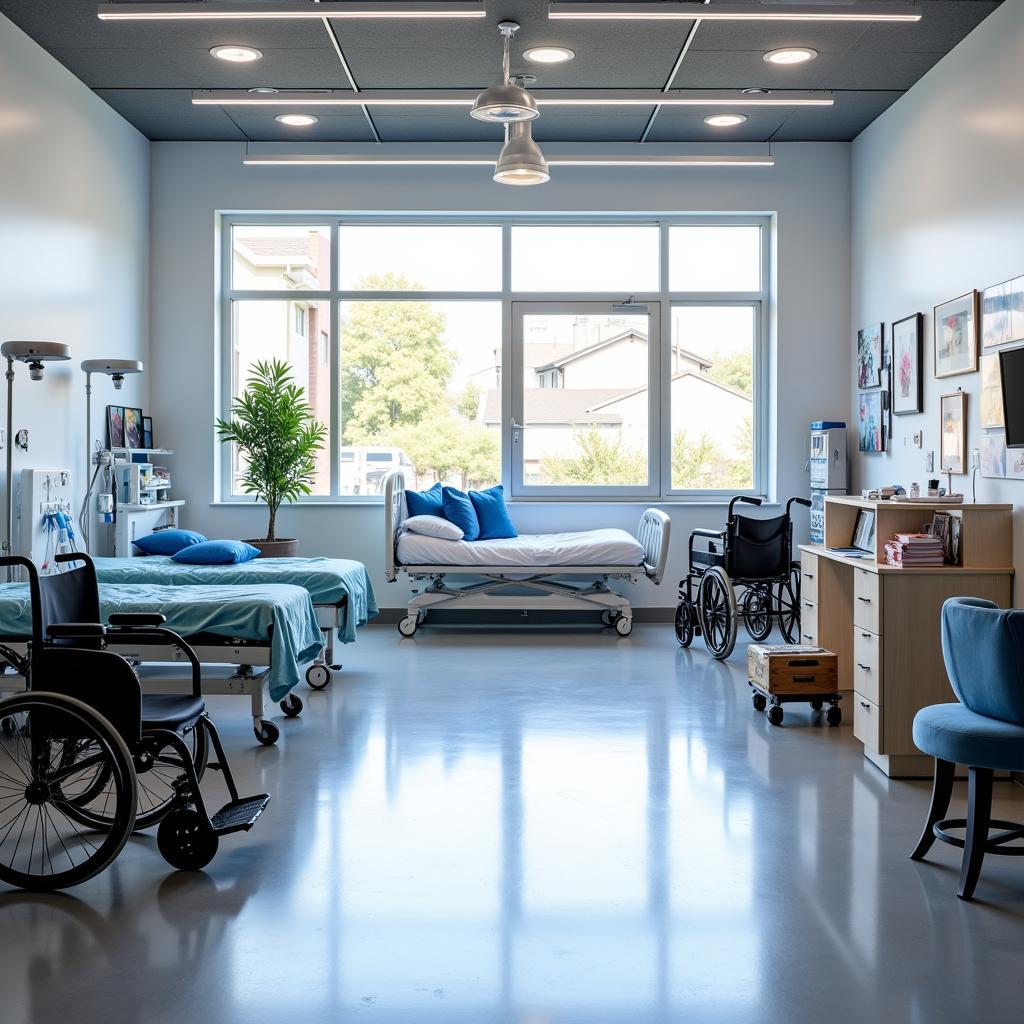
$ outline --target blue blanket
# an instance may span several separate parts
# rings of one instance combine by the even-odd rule
[[[187,565],[176,563],[166,555],[128,558],[94,558],[100,584],[141,584],[248,586],[268,584],[289,584],[305,588],[315,605],[338,605],[347,597],[347,605],[340,611],[338,635],[343,644],[356,640],[356,628],[378,615],[378,610],[368,572],[362,563],[345,559],[315,558],[288,558],[258,559],[238,565]]]
[[[101,614],[105,622],[115,612],[159,612],[166,616],[165,627],[185,637],[199,633],[211,633],[222,637],[271,642],[271,658],[268,683],[271,698],[281,701],[301,679],[300,667],[317,657],[324,644],[308,592],[301,587],[281,585],[252,586],[244,589],[228,586],[177,586],[134,584],[130,585],[100,585]],[[28,637],[31,632],[31,609],[27,584],[0,584],[0,636]]]

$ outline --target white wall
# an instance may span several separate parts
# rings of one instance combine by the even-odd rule
[[[84,380],[79,361],[92,357],[146,358],[148,338],[148,296],[149,142],[7,19],[0,15],[0,340],[59,340],[72,346],[72,361],[47,366],[43,383],[29,382],[27,367],[18,364],[15,383],[14,429],[29,429],[29,452],[15,451],[15,474],[22,468],[71,468],[79,502],[85,473]],[[117,398],[106,377],[99,378],[94,407],[94,436],[103,436],[103,408],[108,403],[147,408],[147,375],[131,378]]]
[[[885,320],[887,332],[892,321],[919,311],[925,313],[924,410],[920,415],[895,417],[892,453],[854,456],[856,487],[926,480],[924,452],[937,449],[939,438],[939,396],[962,387],[968,394],[968,449],[979,447],[983,432],[979,426],[980,373],[933,380],[932,306],[976,288],[980,289],[1024,273],[1024,190],[1020,187],[1024,159],[1024,80],[1020,74],[1024,51],[1024,3],[1009,2],[1002,5],[853,143],[853,326],[847,366],[853,382],[849,415],[856,421],[855,329]],[[1024,483],[978,477],[978,501],[1024,503]],[[1015,512],[1016,571],[1024,571],[1024,519]],[[953,476],[953,486],[970,494],[970,476]],[[912,447],[911,434],[924,430],[923,450]]]
[[[219,211],[633,212],[745,211],[778,213],[778,277],[784,284],[778,311],[778,423],[773,428],[772,460],[778,463],[778,494],[806,493],[806,437],[809,420],[839,416],[848,404],[849,220],[849,146],[845,144],[785,144],[774,147],[775,169],[560,170],[547,185],[533,189],[511,189],[494,184],[481,168],[349,169],[242,167],[243,148],[235,143],[155,143],[152,148],[152,356],[156,431],[180,453],[173,459],[179,492],[191,500],[184,522],[211,535],[254,536],[264,528],[264,510],[212,505],[215,459],[213,431],[217,385],[214,349],[217,314],[215,228]],[[279,531],[300,537],[303,552],[355,557],[369,564],[381,606],[397,607],[405,601],[404,586],[383,584],[383,517],[381,507],[304,507],[284,509]],[[612,525],[635,529],[641,505],[518,503],[511,512],[519,530],[533,532]],[[634,596],[637,606],[674,605],[674,585],[683,570],[688,532],[694,525],[716,526],[724,521],[723,507],[671,507],[675,541],[666,583],[660,590],[646,586]]]

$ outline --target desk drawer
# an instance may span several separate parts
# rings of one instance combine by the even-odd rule
[[[818,602],[818,557],[803,551],[801,559],[801,597],[812,602]]]
[[[800,634],[797,643],[818,645],[818,609],[817,604],[811,601],[800,599]]]
[[[857,568],[854,572],[854,608],[853,613],[855,625],[874,633],[881,633],[882,616],[880,579],[878,574]]]
[[[854,689],[876,705],[882,705],[881,669],[882,665],[881,648],[881,638],[878,634],[855,627],[854,640]]]
[[[868,748],[877,753],[881,752],[882,723],[881,721],[882,709],[859,692],[854,693],[854,736]]]

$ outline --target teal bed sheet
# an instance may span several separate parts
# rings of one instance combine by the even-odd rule
[[[282,700],[301,679],[300,667],[315,659],[323,648],[323,639],[309,593],[301,587],[285,585],[264,585],[245,587],[136,584],[104,584],[100,586],[101,612],[104,621],[115,612],[159,612],[166,616],[165,627],[185,637],[199,633],[210,633],[227,638],[270,641],[272,657],[268,680],[270,695],[275,700]],[[27,584],[0,584],[0,637],[27,637],[31,632],[31,607]]]
[[[356,630],[379,613],[366,565],[353,560],[326,558],[288,558],[258,559],[238,565],[186,565],[175,562],[167,555],[123,558],[94,558],[100,584],[139,584],[248,586],[267,584],[288,584],[306,588],[315,605],[337,605],[347,597],[347,605],[340,609],[338,635],[342,643],[355,642]]]

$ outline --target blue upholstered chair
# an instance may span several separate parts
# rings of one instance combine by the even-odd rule
[[[971,900],[985,853],[1024,855],[1024,847],[1006,845],[1024,837],[1024,825],[991,819],[992,780],[994,770],[1024,771],[1024,611],[1002,610],[988,600],[962,597],[946,600],[942,612],[942,645],[946,669],[959,703],[933,705],[919,711],[912,726],[915,745],[936,759],[933,792],[926,826],[910,858],[922,860],[936,839],[964,849],[957,896]],[[953,788],[955,764],[968,766],[968,813],[966,819],[945,819]],[[950,834],[951,829],[965,829],[964,839]]]

